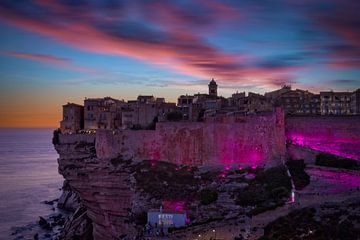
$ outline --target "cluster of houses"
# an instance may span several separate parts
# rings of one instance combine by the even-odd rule
[[[203,121],[204,119],[220,115],[249,114],[272,111],[274,107],[282,107],[287,115],[351,115],[360,114],[360,88],[353,92],[337,92],[329,91],[316,94],[300,89],[292,90],[290,86],[284,86],[278,90],[266,93],[263,95],[250,92],[246,95],[245,92],[235,92],[231,97],[227,98],[218,95],[218,86],[213,78],[208,85],[209,91],[207,94],[200,93],[192,95],[181,95],[178,99],[177,104],[168,102],[163,98],[156,98],[152,96],[139,95],[136,100],[127,101],[115,99],[110,97],[98,98],[85,98],[83,106],[78,104],[70,103],[63,105],[63,118],[60,123],[61,133],[73,133],[81,131],[93,131],[97,129],[154,129],[156,121],[172,121],[176,120],[187,121]]]

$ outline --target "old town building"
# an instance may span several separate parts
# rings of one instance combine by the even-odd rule
[[[350,104],[351,98],[351,94],[353,93],[347,92],[338,92],[329,91],[325,92],[320,92],[321,108],[321,115],[346,115],[351,113]]]
[[[60,121],[60,126],[61,132],[66,133],[75,133],[80,130],[83,129],[84,125],[83,117],[84,111],[84,107],[80,105],[73,103],[68,103],[65,105],[63,105],[63,118],[61,122]]]

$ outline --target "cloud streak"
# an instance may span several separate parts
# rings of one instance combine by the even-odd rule
[[[84,73],[97,73],[100,71],[93,68],[89,68],[77,65],[71,59],[67,58],[60,57],[52,55],[45,54],[41,54],[22,52],[17,52],[11,51],[13,52],[6,52],[2,54],[4,55],[17,58],[18,58],[30,60],[43,63],[57,67],[64,68],[73,71]]]
[[[18,27],[47,36],[82,50],[104,54],[129,56],[149,63],[161,65],[174,70],[178,72],[201,78],[210,77],[220,78],[224,81],[234,82],[253,81],[260,79],[272,85],[272,79],[280,78],[300,69],[296,66],[274,65],[249,64],[242,59],[250,58],[246,54],[226,52],[210,44],[196,31],[191,27],[211,28],[217,24],[218,19],[225,21],[239,17],[235,10],[221,3],[200,1],[191,10],[190,6],[182,6],[162,2],[153,5],[143,4],[135,9],[139,12],[141,19],[129,20],[128,11],[124,6],[119,7],[119,12],[123,14],[116,19],[105,20],[100,16],[107,15],[108,11],[103,9],[99,12],[95,7],[88,4],[78,5],[64,4],[54,1],[47,2],[37,1],[32,8],[25,8],[16,3],[0,4],[0,14],[2,19]],[[76,9],[81,10],[79,15],[72,14]],[[195,9],[202,10],[197,15]],[[212,17],[216,12],[217,20]],[[159,13],[158,19],[154,16]]]

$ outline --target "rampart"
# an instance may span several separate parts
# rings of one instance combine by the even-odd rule
[[[318,116],[316,117],[287,117],[285,121],[285,130],[288,143],[299,146],[305,149],[309,149],[321,152],[324,152],[344,157],[360,160],[360,116],[330,116],[322,117]],[[299,156],[299,147],[295,150]],[[308,152],[313,157],[313,152]],[[303,156],[306,156],[305,151]]]
[[[130,130],[115,131],[103,130],[98,130],[96,134],[96,151],[98,158],[109,158],[116,157],[120,155],[126,158],[132,158],[140,160],[160,160],[172,162],[177,164],[198,165],[221,165],[230,166],[237,165],[252,166],[257,165],[262,166],[277,165],[285,155],[284,117],[282,110],[278,112],[260,115],[235,117],[227,117],[212,119],[205,122],[162,122],[157,124],[156,129],[152,131],[146,130],[140,130],[136,131]]]

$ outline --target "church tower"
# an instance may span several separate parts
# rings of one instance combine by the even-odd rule
[[[208,85],[209,89],[209,95],[212,96],[217,97],[217,84],[214,79],[213,77],[212,79]]]

